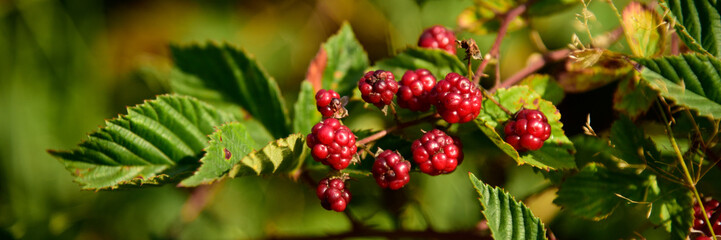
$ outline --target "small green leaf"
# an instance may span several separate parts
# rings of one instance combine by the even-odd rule
[[[567,178],[561,185],[554,203],[560,206],[578,216],[598,221],[607,217],[619,206],[626,203],[630,203],[628,199],[639,202],[644,201],[644,194],[646,191],[646,186],[649,176],[645,174],[640,175],[632,169],[628,170],[616,170],[612,171],[600,164],[596,163],[590,163],[583,168],[580,172],[573,176]]]
[[[577,166],[582,167],[593,162],[602,164],[605,166],[617,166],[617,163],[613,161],[613,148],[609,146],[608,140],[592,136],[584,135],[577,135],[571,138],[571,139],[577,152],[576,151],[575,157]]]
[[[527,86],[540,95],[544,99],[549,101],[555,105],[561,102],[565,95],[562,87],[557,83],[555,79],[549,75],[543,74],[533,74],[523,79],[518,85],[523,85]]]
[[[213,132],[213,127],[235,120],[232,116],[190,97],[171,95],[162,95],[155,99],[133,107],[128,107],[128,114],[106,121],[106,126],[89,135],[89,139],[81,143],[78,149],[70,151],[48,151],[57,157],[73,175],[76,181],[85,189],[113,189],[143,185],[158,185],[177,181],[187,176],[198,167],[197,161],[208,141],[207,135]]]
[[[614,103],[613,108],[618,111],[623,112],[627,114],[634,119],[647,111],[656,99],[658,94],[651,88],[644,84],[639,84],[638,79],[640,77],[635,74],[633,78],[627,78],[622,80],[619,84],[613,99]]]
[[[500,188],[491,186],[480,181],[473,174],[469,172],[469,178],[474,187],[479,195],[479,200],[482,206],[482,212],[486,219],[492,235],[494,239],[516,240],[525,239],[547,239],[545,227],[538,217],[534,216],[530,209]]]
[[[477,126],[503,151],[517,161],[518,165],[525,164],[529,164],[535,167],[546,170],[553,169],[567,169],[576,167],[573,155],[575,151],[573,144],[566,136],[562,128],[563,124],[560,121],[561,115],[553,104],[545,100],[541,99],[539,95],[532,91],[526,86],[517,86],[507,89],[499,89],[493,96],[499,103],[507,109],[513,112],[517,112],[522,108],[533,109],[537,109],[545,114],[551,127],[552,132],[550,138],[544,142],[544,146],[539,150],[519,153],[503,140],[499,133],[502,133],[505,122],[513,116],[509,116],[490,100],[484,99],[481,113],[476,120]]]
[[[171,74],[171,86],[174,92],[186,95],[194,96],[212,103],[231,103],[241,106],[253,117],[259,120],[275,138],[286,136],[290,133],[290,122],[287,109],[278,85],[272,77],[268,75],[250,55],[227,44],[220,46],[213,44],[208,44],[204,46],[195,45],[185,46],[171,46],[171,51],[176,67]]]
[[[611,133],[610,140],[614,147],[614,155],[630,164],[651,164],[659,160],[661,156],[654,143],[649,139],[645,138],[645,135],[643,131],[626,117],[622,117],[614,123],[611,129]]]
[[[694,217],[693,206],[693,200],[691,191],[684,186],[666,181],[658,180],[658,187],[653,187],[648,199],[652,199],[649,219],[652,223],[660,225],[668,232],[670,233],[671,239],[678,240],[686,239],[693,224]]]
[[[640,70],[643,82],[666,98],[675,101],[675,104],[684,106],[694,110],[698,111],[699,115],[716,119],[721,118],[721,76],[719,73],[721,70],[721,60],[706,55],[690,54],[686,54],[679,56],[671,56],[659,58],[646,58],[634,59],[639,63],[645,67]]]
[[[309,134],[313,126],[320,121],[321,117],[319,113],[316,108],[315,97],[315,92],[311,83],[307,81],[303,81],[301,84],[301,88],[294,106],[294,113],[293,126],[294,132],[298,133]]]
[[[626,56],[603,49],[596,49],[591,48],[572,52],[570,57],[566,64],[566,71],[561,72],[558,77],[558,83],[563,87],[566,92],[571,92],[576,93],[589,91],[603,86],[614,81],[625,78],[630,77],[633,67],[626,59]]]
[[[232,177],[251,175],[269,174],[279,172],[289,172],[297,167],[303,150],[304,139],[302,134],[298,133],[271,142],[261,149],[257,151],[258,146],[252,139],[242,124],[236,122],[220,126],[217,131],[212,134],[210,144],[201,160],[202,165],[193,175],[181,182],[179,186],[190,187],[205,184],[210,184],[227,176]]]
[[[350,25],[346,21],[337,33],[329,38],[322,46],[322,53],[327,57],[325,66],[322,76],[322,88],[327,89],[332,89],[337,92],[342,96],[351,96],[353,90],[357,85],[357,83],[369,65],[369,61],[366,52],[356,38]]]
[[[382,69],[393,73],[397,80],[399,80],[407,70],[414,70],[422,68],[429,70],[437,79],[442,79],[449,73],[454,72],[463,75],[467,72],[466,66],[454,55],[452,55],[442,50],[436,49],[430,49],[414,47],[409,47],[402,52],[390,58],[384,59],[377,62],[373,69]]]
[[[679,37],[684,41],[689,48],[697,52],[712,55],[721,58],[721,6],[714,0],[665,0],[661,5],[664,9],[669,11],[669,17],[675,20],[675,27]]]

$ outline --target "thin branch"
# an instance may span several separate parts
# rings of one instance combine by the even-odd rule
[[[473,79],[474,83],[478,84],[483,73],[487,65],[491,59],[497,59],[499,54],[501,42],[507,33],[507,30],[510,23],[512,21],[521,14],[528,8],[529,1],[510,10],[504,15],[495,40],[491,48],[488,53],[489,57],[485,57],[479,66]]]
[[[494,86],[490,91],[490,93],[494,93],[497,89],[502,88],[507,88],[515,84],[523,79],[527,76],[537,71],[547,64],[549,63],[558,61],[567,58],[570,53],[570,49],[561,49],[555,51],[549,52],[543,56],[543,58],[533,62],[512,76],[506,79],[499,85]]]
[[[368,143],[379,139],[391,132],[411,126],[424,122],[431,121],[439,118],[439,114],[433,114],[425,117],[413,120],[408,122],[400,123],[389,128],[378,132],[372,135],[360,140],[356,142],[356,145],[364,145]]]

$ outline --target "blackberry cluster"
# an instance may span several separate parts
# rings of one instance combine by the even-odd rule
[[[482,104],[482,94],[476,85],[464,77],[456,73],[448,73],[444,79],[438,82],[431,92],[431,96],[438,112],[444,120],[450,123],[463,123],[468,122],[474,119],[479,115]]]
[[[720,236],[721,232],[721,217],[720,204],[717,200],[708,198],[702,204],[706,212],[707,216],[709,220],[712,224],[714,233]],[[694,205],[694,214],[693,229],[698,232],[700,232],[704,235],[694,238],[697,240],[704,239],[712,239],[711,234],[703,216],[703,212],[701,210],[699,205]]]
[[[432,176],[449,173],[453,172],[463,159],[462,146],[460,139],[451,137],[441,130],[435,129],[426,133],[419,139],[414,141],[411,147],[414,161],[419,165],[421,171]]]
[[[426,69],[418,69],[414,71],[409,70],[404,74],[400,82],[400,87],[397,93],[398,98],[397,101],[400,107],[409,109],[413,111],[428,111],[432,103],[429,95],[436,84],[436,78]]]
[[[372,172],[375,179],[378,185],[383,188],[389,188],[393,190],[399,189],[409,182],[410,178],[409,173],[411,167],[410,162],[406,161],[399,153],[390,150],[386,150],[377,155],[373,165]]]
[[[456,55],[456,37],[452,31],[440,25],[436,25],[426,29],[421,35],[418,42],[418,46],[426,48],[441,49],[451,54]]]
[[[332,210],[338,212],[344,211],[348,203],[351,199],[350,191],[346,187],[346,185],[342,179],[338,178],[325,178],[320,181],[316,190],[317,197],[321,200],[321,206],[328,210]]]
[[[311,154],[314,159],[337,170],[345,169],[350,163],[357,151],[356,142],[356,137],[347,126],[342,125],[339,120],[332,118],[328,118],[318,123],[312,128],[312,132],[308,134],[306,143],[311,150]]]
[[[511,145],[518,151],[539,150],[543,145],[544,141],[550,137],[551,133],[551,128],[545,115],[541,111],[528,109],[522,109],[514,116],[513,120],[509,120],[504,127],[505,141]]]
[[[360,90],[362,99],[367,102],[373,104],[378,108],[382,108],[387,105],[390,105],[399,87],[392,72],[381,70],[367,72],[358,82],[358,89]]]
[[[343,107],[340,99],[340,95],[336,92],[332,90],[321,89],[316,93],[315,97],[317,110],[321,113],[324,118],[332,117]]]

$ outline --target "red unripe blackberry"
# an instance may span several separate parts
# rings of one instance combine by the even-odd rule
[[[505,141],[511,145],[518,151],[539,150],[543,145],[544,141],[550,137],[551,133],[551,128],[545,115],[541,111],[528,109],[523,109],[516,113],[514,119],[508,121],[504,127]]]
[[[435,129],[426,133],[419,139],[414,141],[411,147],[413,155],[413,160],[420,166],[420,170],[425,173],[431,175],[436,175],[449,173],[453,172],[463,159],[462,146],[460,139],[449,136],[441,130]]]
[[[350,163],[357,151],[356,142],[356,137],[347,126],[342,125],[336,118],[328,118],[318,123],[312,128],[312,132],[308,134],[306,142],[308,147],[311,149],[311,154],[315,160],[332,167],[337,170],[345,169]]]
[[[332,210],[338,212],[344,211],[347,205],[351,199],[351,195],[349,191],[346,187],[343,180],[338,178],[328,179],[330,178],[325,178],[320,181],[316,190],[317,197],[321,200],[321,206],[328,210]]]
[[[703,203],[703,207],[712,226],[715,234],[721,234],[721,212],[719,212],[720,206],[719,200],[711,199],[706,199]],[[698,204],[694,206],[694,214],[693,229],[702,232],[706,236],[710,238],[711,234],[706,223],[701,210]],[[704,239],[702,238],[695,238],[698,239]]]
[[[456,53],[456,37],[452,31],[440,25],[436,25],[426,29],[421,35],[418,42],[418,46],[425,48],[440,49],[444,50],[449,53],[455,55]]]
[[[335,113],[343,107],[340,99],[340,95],[336,92],[332,90],[321,89],[316,93],[315,97],[317,109],[322,115],[325,118],[331,117],[335,115]]]
[[[373,104],[379,108],[381,108],[392,103],[393,97],[397,92],[399,87],[392,72],[381,70],[367,72],[358,82],[358,87],[361,93],[361,97],[365,102]]]
[[[389,188],[393,190],[399,189],[409,182],[410,178],[409,173],[411,167],[410,162],[403,159],[401,155],[397,152],[389,150],[385,150],[377,156],[372,168],[372,172],[375,179],[379,186],[383,188]]]
[[[403,76],[399,84],[400,86],[397,94],[398,98],[397,101],[399,106],[414,111],[428,111],[432,103],[432,99],[430,97],[432,90],[436,84],[436,79],[427,69],[418,69],[414,71],[408,70]]]
[[[466,78],[456,73],[448,73],[444,79],[438,82],[431,92],[431,97],[438,112],[444,120],[450,123],[463,123],[468,122],[474,119],[479,115],[482,104],[482,95],[478,87]]]

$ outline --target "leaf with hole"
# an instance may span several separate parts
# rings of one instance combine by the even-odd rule
[[[289,172],[298,166],[300,156],[303,152],[304,139],[300,133],[293,134],[285,138],[278,139],[271,142],[261,149],[256,151],[259,146],[251,139],[248,132],[241,123],[231,123],[221,126],[210,136],[211,140],[205,154],[200,161],[202,165],[192,176],[182,181],[179,186],[190,187],[205,184],[210,184],[227,176],[232,177]]]
[[[227,122],[235,120],[232,116],[190,97],[171,95],[162,95],[155,99],[127,109],[129,113],[107,121],[105,126],[90,134],[88,140],[81,143],[77,149],[69,151],[49,151],[52,155],[56,156],[84,189],[115,189],[123,187],[136,187],[142,185],[157,185],[176,182],[190,175],[198,166],[198,161],[208,141],[207,135],[213,132],[213,128]]]

